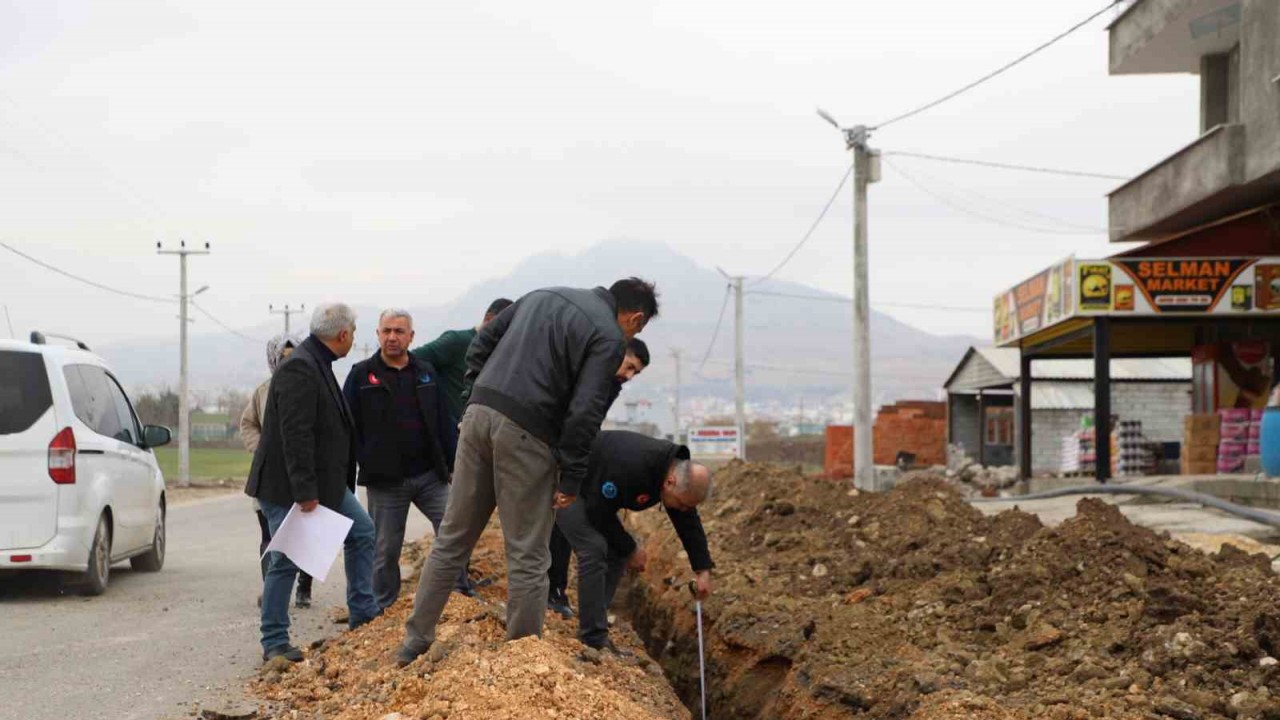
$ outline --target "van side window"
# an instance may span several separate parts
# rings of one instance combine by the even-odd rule
[[[125,442],[135,445],[141,445],[141,432],[134,412],[126,395],[116,379],[109,374],[103,373],[109,386],[110,394],[120,423],[121,433],[115,437]]]
[[[76,416],[97,434],[128,442],[132,442],[125,430],[111,393],[111,379],[101,368],[91,365],[67,365],[64,370]]]

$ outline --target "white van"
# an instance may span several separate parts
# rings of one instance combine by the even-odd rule
[[[30,342],[0,340],[0,572],[38,568],[76,572],[76,583],[83,594],[98,595],[106,590],[111,564],[128,559],[136,571],[160,571],[165,556],[165,484],[151,448],[169,443],[170,431],[163,426],[141,426],[125,393],[102,359],[80,342],[74,347],[50,345],[41,333],[32,333]]]

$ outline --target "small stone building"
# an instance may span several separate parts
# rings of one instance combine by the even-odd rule
[[[1019,379],[1019,350],[970,347],[944,386],[947,396],[947,443],[962,446],[968,455],[986,466],[1015,465],[1018,443],[1015,395]],[[1182,418],[1191,410],[1191,361],[1185,358],[1121,359],[1112,361],[1112,413],[1122,419],[1142,421],[1144,436],[1153,441],[1173,443],[1182,441]],[[1034,474],[1055,473],[1061,469],[1062,440],[1080,428],[1082,419],[1093,412],[1093,360],[1040,360],[1033,364],[1032,393],[1032,469]]]

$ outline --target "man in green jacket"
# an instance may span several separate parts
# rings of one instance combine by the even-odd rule
[[[455,422],[460,421],[464,408],[463,393],[467,350],[480,329],[514,302],[505,298],[499,298],[490,304],[480,325],[474,328],[446,331],[433,341],[411,350],[411,354],[415,357],[429,362],[441,376],[449,410]]]

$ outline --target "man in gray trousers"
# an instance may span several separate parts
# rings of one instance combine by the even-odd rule
[[[408,353],[414,336],[412,318],[406,310],[390,309],[382,311],[377,327],[378,353],[353,365],[342,388],[354,420],[359,470],[358,483],[367,487],[368,508],[377,532],[372,586],[380,609],[384,610],[396,601],[401,586],[400,560],[410,505],[415,505],[427,517],[437,534],[448,502],[450,473],[453,466],[457,440],[456,425],[447,404],[442,377],[430,363]],[[464,567],[457,579],[456,590],[465,594],[472,594]]]
[[[467,351],[469,401],[462,422],[450,502],[420,581],[403,645],[395,657],[398,664],[405,667],[430,647],[456,575],[465,564],[496,506],[501,520],[508,565],[507,638],[512,640],[542,633],[548,589],[549,542],[555,510],[572,505],[586,476],[592,443],[599,432],[618,367],[623,361],[626,345],[659,311],[653,284],[630,277],[606,289],[547,288],[528,293],[482,329]]]

